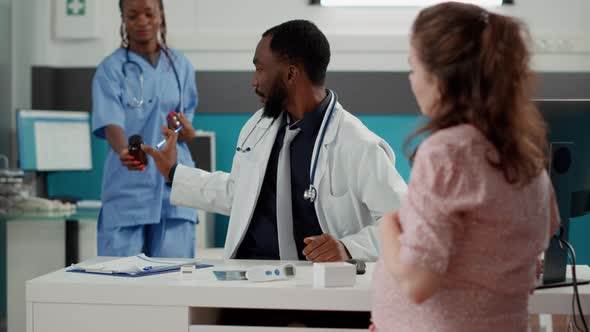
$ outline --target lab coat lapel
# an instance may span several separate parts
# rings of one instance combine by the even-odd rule
[[[258,185],[256,194],[258,197],[264,178],[269,157],[278,132],[283,114],[282,114],[273,122],[273,118],[264,118],[257,126],[253,140],[255,143],[260,139],[258,146],[253,149],[253,153],[256,154],[252,160],[255,160],[258,167]]]
[[[240,229],[237,234],[245,234],[253,214],[260,193],[264,178],[269,157],[281,122],[279,117],[273,122],[272,118],[262,118],[255,126],[250,139],[251,145],[251,151],[244,154],[241,160],[241,169],[248,168],[248,172],[240,173],[243,176],[247,176],[247,178],[241,180],[249,183],[247,191],[248,198],[254,198],[251,205],[247,204],[240,213],[238,218],[242,218],[239,224]],[[232,239],[235,243],[226,243],[226,245],[234,246],[231,251],[234,256],[240,240]]]
[[[328,149],[333,142],[338,131],[342,114],[342,106],[335,100],[336,104],[331,118],[327,124],[326,119],[327,121],[331,105],[329,107],[324,118],[317,138],[315,144],[312,157],[312,164],[317,152],[317,149],[321,149],[318,158],[315,177],[313,184],[318,191],[318,193],[321,189],[319,185],[324,174],[328,166]],[[319,147],[320,135],[326,125],[328,126],[321,147]],[[313,169],[310,168],[310,176]],[[315,202],[317,208],[318,199]]]

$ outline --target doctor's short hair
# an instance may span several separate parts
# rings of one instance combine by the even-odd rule
[[[546,126],[540,113],[531,100],[535,86],[536,78],[530,66],[530,34],[525,24],[514,18],[490,12],[478,6],[454,2],[446,2],[422,10],[413,24],[411,42],[418,59],[431,74],[437,78],[440,97],[435,114],[413,137],[462,124],[470,124],[478,128],[498,151],[498,161],[489,161],[492,166],[503,172],[504,176],[509,183],[526,184],[537,176],[546,166]]]
[[[312,83],[316,85],[323,85],[325,80],[326,72],[331,57],[329,42],[325,36],[314,23],[306,20],[292,20],[273,27],[263,33],[263,37],[271,37],[270,47],[272,52],[290,62],[303,65],[304,69]]]

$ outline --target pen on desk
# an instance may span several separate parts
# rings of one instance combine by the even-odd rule
[[[166,142],[166,139],[165,139],[161,141],[156,145],[156,148],[160,149]],[[180,126],[173,131],[176,133],[178,133],[183,127],[183,125]]]

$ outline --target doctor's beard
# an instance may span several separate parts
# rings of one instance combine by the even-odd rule
[[[275,119],[280,115],[284,107],[285,102],[287,94],[285,84],[277,77],[272,89],[265,103],[264,107],[263,116],[267,117],[271,117]],[[260,95],[258,91],[255,92]]]

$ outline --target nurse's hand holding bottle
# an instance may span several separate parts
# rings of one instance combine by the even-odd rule
[[[114,125],[110,125],[105,128],[105,135],[109,143],[113,149],[119,156],[122,165],[131,171],[142,171],[146,168],[142,163],[129,154],[126,136],[122,128],[118,126]]]
[[[142,150],[152,157],[159,171],[165,178],[168,183],[170,181],[169,176],[170,171],[177,161],[177,150],[176,143],[179,136],[175,131],[163,125],[162,128],[162,132],[166,139],[165,146],[160,150],[155,149],[148,145],[142,144]],[[194,133],[194,130],[191,125],[191,129]],[[181,123],[183,123],[181,119]],[[182,133],[181,129],[180,133]]]
[[[145,165],[141,163],[141,162],[131,155],[129,153],[129,149],[127,148],[123,148],[119,153],[119,157],[123,166],[127,167],[128,170],[133,171],[141,171],[145,170]]]

